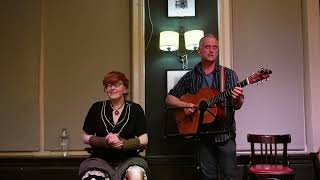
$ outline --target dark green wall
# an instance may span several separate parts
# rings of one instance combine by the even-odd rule
[[[165,101],[166,93],[166,70],[173,69],[182,69],[182,64],[178,61],[176,57],[167,52],[160,51],[159,46],[159,35],[161,31],[169,30],[176,31],[185,31],[197,29],[202,29],[207,35],[208,33],[218,35],[218,31],[217,0],[196,0],[196,17],[182,17],[178,18],[172,17],[167,17],[167,10],[168,4],[167,0],[145,0],[145,28],[146,50],[145,54],[146,58],[145,64],[146,84],[146,117],[148,122],[149,134],[149,147],[147,151],[147,156],[182,155],[194,154],[197,142],[195,140],[176,137],[164,138],[164,126],[166,119]],[[200,59],[196,53],[195,53],[189,57],[189,68],[193,68],[195,64],[199,62]],[[150,6],[150,14],[153,26],[153,31],[151,40],[149,44],[148,43],[151,33],[152,26],[149,17],[149,8]],[[180,49],[184,42],[180,39]]]

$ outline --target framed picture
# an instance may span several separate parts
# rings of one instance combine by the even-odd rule
[[[191,70],[168,70],[166,71],[167,83],[167,93],[169,93],[169,92],[178,82],[183,75],[189,71]]]
[[[182,17],[191,16],[195,16],[195,0],[168,0],[168,17]]]

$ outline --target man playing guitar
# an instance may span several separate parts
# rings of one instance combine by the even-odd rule
[[[219,132],[206,135],[207,136],[200,136],[200,141],[199,156],[200,164],[203,180],[210,180],[218,178],[217,169],[218,162],[222,172],[223,179],[227,180],[236,179],[236,152],[235,131],[236,127],[234,115],[235,111],[241,108],[244,99],[243,90],[242,88],[237,86],[238,81],[238,77],[234,71],[226,67],[219,65],[218,59],[219,55],[218,40],[214,35],[209,34],[200,39],[198,52],[201,58],[201,60],[192,70],[185,74],[168,94],[166,100],[166,105],[178,108],[183,108],[183,111],[186,116],[191,116],[197,112],[199,107],[195,102],[191,102],[184,99],[182,95],[190,94],[195,95],[204,88],[215,90],[220,93],[225,89],[230,89],[230,95],[224,98],[222,102],[213,106],[220,107],[223,111],[222,115],[218,116],[213,115],[212,119],[206,120],[206,123],[201,130],[210,130],[210,126],[215,126],[216,122],[222,121],[223,126],[219,127]]]

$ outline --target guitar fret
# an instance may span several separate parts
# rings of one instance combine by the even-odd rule
[[[240,87],[243,87],[247,85],[247,81],[245,79],[243,82],[242,80],[239,84]]]
[[[217,103],[223,99],[231,95],[231,90],[229,90],[231,89],[227,90],[221,93],[208,101],[207,102],[210,107],[212,104],[216,104]]]

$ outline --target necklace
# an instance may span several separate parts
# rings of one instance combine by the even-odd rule
[[[120,112],[119,111],[123,106],[125,103],[124,101],[123,104],[118,108],[114,108],[111,102],[110,105],[113,110],[115,114],[115,115],[119,115]]]

